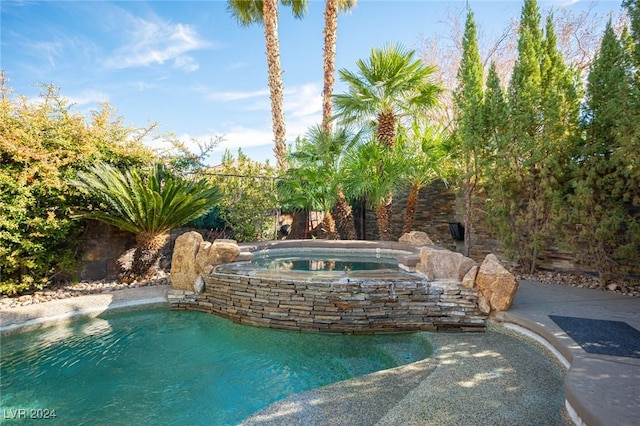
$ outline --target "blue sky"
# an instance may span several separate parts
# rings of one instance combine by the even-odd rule
[[[35,98],[38,93],[37,83],[52,83],[75,104],[75,110],[84,113],[96,108],[97,101],[108,101],[129,126],[144,126],[157,121],[161,132],[171,131],[186,141],[193,137],[205,140],[217,135],[226,138],[209,160],[212,165],[218,162],[225,147],[235,153],[238,147],[256,160],[272,159],[272,132],[263,28],[258,26],[241,29],[226,11],[226,1],[22,1],[2,0],[1,5],[1,65],[15,93]],[[419,50],[421,40],[437,32],[447,33],[446,14],[464,9],[466,2],[425,0],[403,1],[359,0],[356,9],[339,17],[336,67],[353,69],[355,60],[368,57],[370,50],[390,42],[398,42],[409,48]],[[303,20],[295,20],[288,9],[280,7],[279,32],[285,94],[285,113],[288,140],[292,142],[321,120],[323,1],[310,1],[308,13]],[[521,0],[499,1],[470,1],[478,25],[488,36],[499,33],[510,20],[520,17]],[[620,10],[620,1],[555,0],[538,2],[543,12],[553,8],[570,8],[578,13],[594,2],[598,13]],[[335,91],[343,90],[338,80]]]

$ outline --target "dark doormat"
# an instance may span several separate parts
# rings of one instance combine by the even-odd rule
[[[550,315],[549,317],[559,326],[588,353],[623,357],[640,358],[640,331],[631,326],[625,322]]]

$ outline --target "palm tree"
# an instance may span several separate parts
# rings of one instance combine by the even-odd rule
[[[341,179],[346,192],[355,199],[364,199],[367,203],[376,213],[379,235],[382,240],[391,240],[390,202],[389,200],[401,184],[404,158],[399,155],[399,149],[391,148],[372,140],[348,152],[344,161],[343,170]]]
[[[409,192],[405,212],[405,219],[402,234],[412,231],[417,205],[417,201],[420,190],[436,180],[440,179],[444,180],[444,165],[449,154],[450,142],[450,136],[446,128],[429,125],[421,127],[416,120],[408,130],[403,129],[399,136],[399,149],[404,152],[402,156],[406,159],[403,164],[403,181],[409,184]]]
[[[394,145],[398,125],[403,117],[425,114],[436,105],[439,93],[442,91],[441,87],[432,81],[435,68],[424,64],[420,59],[414,59],[415,52],[404,48],[396,44],[392,44],[379,49],[372,49],[370,58],[366,60],[359,59],[356,63],[359,72],[355,73],[344,69],[339,70],[340,77],[348,86],[347,94],[334,95],[334,101],[337,112],[335,116],[343,124],[361,124],[373,121],[376,127],[376,140],[390,147]]]
[[[191,181],[182,178],[170,172],[164,165],[154,164],[147,173],[134,168],[123,171],[109,164],[98,163],[84,171],[78,172],[77,178],[69,182],[99,203],[80,215],[100,221],[132,233],[136,235],[136,245],[130,274],[133,279],[146,276],[159,257],[162,248],[169,238],[169,231],[207,213],[221,198],[220,191],[205,180]]]
[[[338,17],[339,11],[348,11],[356,5],[357,0],[326,0],[325,9],[324,45],[323,68],[324,79],[323,92],[323,104],[322,127],[325,132],[331,132],[332,104],[332,98],[335,79],[334,75],[335,71],[335,65]]]
[[[278,0],[228,0],[227,9],[240,25],[244,27],[254,24],[260,24],[264,26],[268,73],[268,83],[270,91],[271,108],[275,147],[274,151],[277,163],[277,167],[281,170],[286,170],[286,132],[283,102],[283,92],[282,73],[280,59],[279,41],[277,28],[278,20]],[[308,0],[281,0],[281,3],[292,8],[293,13],[296,18],[302,18],[306,12]]]
[[[297,141],[296,150],[290,154],[292,166],[281,187],[285,200],[299,209],[312,210],[319,210],[324,212],[324,226],[329,238],[338,238],[335,220],[331,212],[334,207],[338,193],[342,193],[340,169],[343,153],[359,142],[359,134],[353,135],[347,129],[343,128],[327,132],[320,126],[313,126],[307,133],[304,139]],[[339,226],[349,239],[357,239],[353,219],[346,224],[351,226],[351,230],[339,221]],[[337,208],[339,217],[341,212]]]
[[[322,130],[327,133],[331,132],[332,104],[332,97],[335,79],[334,75],[335,71],[335,64],[337,31],[338,15],[340,10],[345,11],[349,10],[356,5],[357,0],[326,0],[325,13],[323,71],[324,75],[323,96]],[[346,198],[341,186],[339,186],[336,198],[336,203],[335,207],[336,215],[339,225],[347,239],[356,239],[357,235],[353,216],[352,209]]]
[[[337,112],[335,116],[344,125],[373,123],[375,127],[375,140],[392,150],[395,143],[397,132],[403,118],[425,114],[436,105],[438,95],[442,89],[431,80],[435,69],[414,58],[415,51],[407,50],[396,44],[392,44],[379,49],[372,49],[369,60],[359,60],[355,63],[359,71],[355,73],[344,69],[339,71],[340,77],[348,86],[347,94],[333,95]],[[390,224],[391,206],[393,198],[392,193],[387,194],[375,203],[382,202],[376,209],[380,238],[384,240],[391,240]],[[382,164],[378,172],[383,173]]]

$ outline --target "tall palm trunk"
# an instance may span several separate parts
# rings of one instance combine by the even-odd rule
[[[376,215],[377,223],[381,240],[386,241],[391,241],[392,237],[391,226],[391,210],[392,200],[388,199],[384,200],[376,210]]]
[[[343,232],[344,236],[347,240],[355,240],[358,238],[352,209],[347,201],[342,188],[340,188],[337,195],[335,208],[337,224],[338,228]]]
[[[266,48],[268,71],[268,81],[270,92],[271,107],[274,136],[274,150],[277,166],[279,170],[287,170],[286,151],[286,133],[285,120],[283,108],[283,90],[278,33],[278,21],[277,0],[263,0],[263,6],[264,26],[266,42]]]
[[[411,232],[415,220],[415,216],[418,196],[420,188],[417,184],[412,184],[408,197],[406,205],[405,222],[403,228],[403,234]]]
[[[324,212],[324,216],[322,224],[323,226],[323,230],[326,234],[326,238],[330,240],[335,240],[340,238],[336,230],[336,224],[334,219],[330,211]]]
[[[324,76],[323,99],[322,129],[327,132],[331,132],[331,127],[330,122],[332,114],[332,94],[335,80],[334,76],[336,49],[338,11],[338,4],[339,0],[326,0],[325,13],[324,42],[324,53],[323,72]]]

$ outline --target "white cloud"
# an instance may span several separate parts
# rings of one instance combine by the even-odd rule
[[[116,49],[110,57],[106,59],[105,64],[108,68],[119,69],[149,66],[153,64],[162,64],[173,59],[173,66],[189,72],[195,71],[199,66],[196,60],[185,53],[192,51],[207,48],[210,44],[200,38],[196,31],[189,25],[181,24],[173,24],[159,19],[154,22],[130,15],[124,15],[128,40],[126,44]]]
[[[189,134],[183,134],[178,137],[191,151],[198,152],[198,148],[193,139],[204,141],[209,140],[217,136],[223,136],[224,140],[213,150],[219,153],[227,149],[235,154],[238,148],[246,149],[264,146],[267,153],[273,145],[274,137],[272,129],[268,88],[243,92],[239,91],[217,92],[208,94],[207,98],[227,103],[224,108],[236,107],[241,111],[254,110],[256,105],[263,104],[266,112],[260,112],[257,125],[246,125],[247,121],[238,120],[228,121],[210,129],[206,134],[195,135]],[[321,120],[321,85],[317,83],[309,83],[285,89],[284,103],[287,139],[288,143],[292,144],[298,136],[303,136],[311,126],[318,124]],[[198,91],[206,93],[206,89],[199,87]],[[256,113],[250,117],[255,121]],[[237,117],[243,117],[242,113],[238,113]]]
[[[102,92],[97,91],[93,90],[86,90],[72,96],[66,96],[66,99],[72,104],[78,107],[80,106],[93,105],[102,102],[107,102],[109,99],[108,95]]]
[[[215,92],[209,94],[207,98],[211,100],[226,102],[242,100],[269,97],[269,89],[267,88],[259,90],[251,91],[237,91]]]

